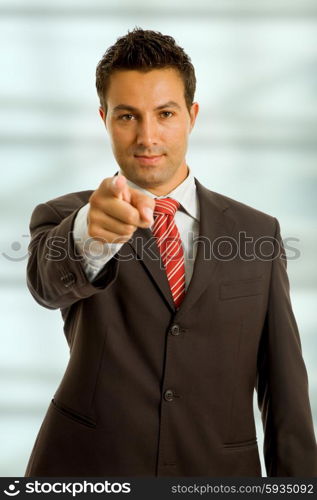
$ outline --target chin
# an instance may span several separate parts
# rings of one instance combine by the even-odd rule
[[[170,177],[171,176],[165,175],[164,176],[164,172],[160,172],[158,167],[146,167],[141,169],[141,172],[139,169],[138,174],[134,177],[138,180],[137,184],[143,182],[144,184],[151,185],[159,185],[168,181]]]
[[[164,172],[160,166],[156,166],[141,166],[133,167],[126,169],[121,168],[123,173],[130,179],[137,184],[161,184],[162,182],[166,182],[169,178],[168,172]]]

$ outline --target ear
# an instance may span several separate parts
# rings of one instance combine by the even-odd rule
[[[106,119],[106,114],[102,106],[100,106],[99,109],[99,113],[103,122],[104,122],[104,123],[106,127],[106,122],[105,117]]]
[[[190,112],[190,133],[193,128],[199,111],[199,106],[198,102],[194,102],[191,107]]]

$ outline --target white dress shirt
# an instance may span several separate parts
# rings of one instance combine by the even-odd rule
[[[180,184],[172,191],[162,196],[157,196],[151,192],[144,189],[131,181],[127,178],[127,183],[130,187],[138,190],[152,198],[162,198],[169,197],[174,199],[180,203],[179,209],[175,213],[175,223],[179,231],[184,254],[185,274],[185,290],[186,290],[192,277],[194,262],[196,256],[197,246],[193,244],[199,233],[199,227],[200,213],[199,204],[194,177],[188,166],[188,174],[184,181]],[[91,282],[104,266],[119,250],[124,243],[102,243],[90,237],[88,233],[87,216],[89,208],[89,202],[78,211],[74,223],[73,234],[77,249],[84,258],[83,265],[86,275]],[[120,168],[120,174],[124,174]]]

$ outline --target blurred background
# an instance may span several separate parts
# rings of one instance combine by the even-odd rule
[[[117,168],[103,124],[98,113],[99,104],[95,90],[95,68],[104,51],[120,37],[136,26],[172,35],[192,58],[198,80],[196,99],[202,107],[189,143],[188,162],[195,176],[207,187],[257,208],[278,218],[283,238],[297,238],[292,244],[300,251],[300,258],[292,260],[293,252],[289,254],[288,268],[293,306],[301,335],[303,353],[307,368],[312,409],[317,429],[317,342],[316,338],[317,274],[316,258],[317,184],[317,4],[315,0],[173,0],[89,0],[0,0],[0,50],[1,58],[0,103],[1,178],[0,195],[1,212],[0,253],[1,286],[0,291],[1,340],[0,361],[1,384],[0,401],[0,476],[23,476],[38,430],[50,401],[63,375],[69,356],[59,311],[44,309],[33,300],[26,286],[25,273],[29,235],[28,225],[33,208],[39,203],[69,192],[96,188],[103,178],[115,174]],[[258,438],[261,451],[263,434],[255,399]]]

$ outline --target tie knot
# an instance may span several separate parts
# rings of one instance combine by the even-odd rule
[[[180,204],[179,202],[171,198],[167,197],[168,198],[155,198],[155,202],[154,215],[162,214],[166,214],[174,216]]]

